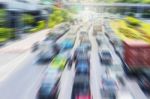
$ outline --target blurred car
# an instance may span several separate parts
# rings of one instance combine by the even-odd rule
[[[117,92],[118,86],[116,80],[108,76],[109,77],[102,78],[102,85],[101,90],[103,97],[107,97],[111,99],[117,99]]]
[[[78,46],[75,51],[74,54],[74,60],[76,60],[78,56],[82,56],[82,54],[86,54],[85,55],[87,54],[88,56],[88,51],[85,47],[81,46]]]
[[[68,60],[69,59],[71,58],[71,50],[66,50],[68,51],[59,51],[61,52],[57,55],[64,58]]]
[[[50,66],[53,68],[63,70],[64,69],[68,59],[67,58],[60,55],[58,55],[51,61]]]
[[[104,35],[97,35],[96,37],[96,41],[98,45],[99,46],[103,44],[105,44],[106,40],[103,36]]]
[[[45,40],[46,41],[50,40],[55,41],[61,37],[61,35],[52,33],[50,35],[49,33]]]
[[[75,54],[79,54],[88,53],[88,49],[83,46],[78,46],[75,51]]]
[[[92,99],[91,96],[91,95],[88,89],[84,89],[84,91],[78,92],[80,93],[76,95],[75,99]]]
[[[88,37],[88,33],[85,31],[81,31],[80,34],[80,38],[79,36],[80,40],[86,39]]]
[[[81,41],[80,46],[81,46],[88,50],[91,50],[91,44],[89,40],[83,40],[85,41]]]
[[[143,69],[142,74],[138,79],[138,83],[141,89],[145,92],[150,93],[150,70],[146,69],[148,70],[144,70]]]
[[[80,34],[83,35],[87,35],[89,34],[85,31],[81,31]]]
[[[44,41],[40,43],[38,47],[38,57],[40,61],[44,61],[51,60],[57,53],[58,55],[59,50],[60,50],[58,45],[55,43],[51,41]]]
[[[75,41],[71,39],[67,39],[69,38],[66,39],[60,43],[60,47],[64,50],[70,49],[73,48],[74,44]]]
[[[74,85],[73,84],[72,98],[70,99],[91,99],[90,87],[89,82],[89,76],[81,75],[79,76],[75,76]]]
[[[99,54],[98,52],[100,60],[102,64],[104,64],[108,65],[112,64],[112,57],[109,51],[105,50],[101,50],[103,51],[99,51]]]
[[[59,70],[55,69],[50,69],[48,68],[45,76],[42,83],[37,95],[37,98],[40,99],[57,99],[58,89],[59,83],[58,85],[61,74]]]
[[[81,61],[77,61],[76,66],[76,74],[78,75],[82,74],[89,75],[90,71],[90,64],[88,60],[79,60]]]
[[[90,57],[88,53],[77,53],[75,57],[74,55],[74,59],[76,62],[81,61],[86,61],[90,62]]]
[[[39,47],[39,42],[35,42],[32,46],[32,52],[37,51]]]

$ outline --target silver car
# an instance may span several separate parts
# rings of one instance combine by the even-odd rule
[[[57,44],[51,41],[43,41],[40,45],[39,43],[38,56],[39,60],[45,61],[48,60],[52,59],[59,51],[59,48]]]

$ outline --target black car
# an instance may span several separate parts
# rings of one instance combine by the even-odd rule
[[[57,99],[58,95],[58,91],[59,85],[60,76],[59,71],[55,70],[57,71],[53,70],[55,71],[50,71],[50,72],[45,75],[47,76],[45,76],[41,86],[39,90],[37,96],[38,94],[37,98],[40,99]]]
[[[80,46],[80,47],[77,48],[74,53],[74,59],[76,62],[76,60],[89,59],[89,57],[88,50],[85,48]]]
[[[72,98],[70,99],[91,99],[90,88],[89,80],[89,76],[81,75],[79,76],[75,76],[75,78],[72,92]]]
[[[112,63],[112,57],[110,52],[108,51],[100,51],[99,53],[99,57],[102,64],[109,65]]]
[[[145,92],[146,92],[150,93],[150,71],[148,70],[146,70],[142,72],[142,74],[138,79],[138,83],[141,89]]]

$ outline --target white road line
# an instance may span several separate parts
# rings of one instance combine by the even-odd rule
[[[93,99],[101,99],[100,90],[100,75],[99,74],[100,70],[99,72],[100,68],[99,70],[100,65],[99,62],[98,53],[97,48],[98,50],[96,42],[92,34],[93,34],[93,28],[91,28],[89,32],[89,38],[91,42],[92,45],[91,58],[90,57],[91,61],[90,59],[91,65],[91,69],[90,67],[91,71],[90,69],[91,74],[90,72],[91,75],[90,76],[91,80],[90,78],[91,82],[90,86],[91,84],[91,93],[93,97]]]

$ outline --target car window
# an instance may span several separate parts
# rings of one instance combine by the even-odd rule
[[[102,52],[102,55],[105,56],[111,56],[109,52]]]
[[[104,79],[103,80],[103,84],[107,86],[116,86],[116,84],[115,80],[108,78],[109,79],[106,78]]]

